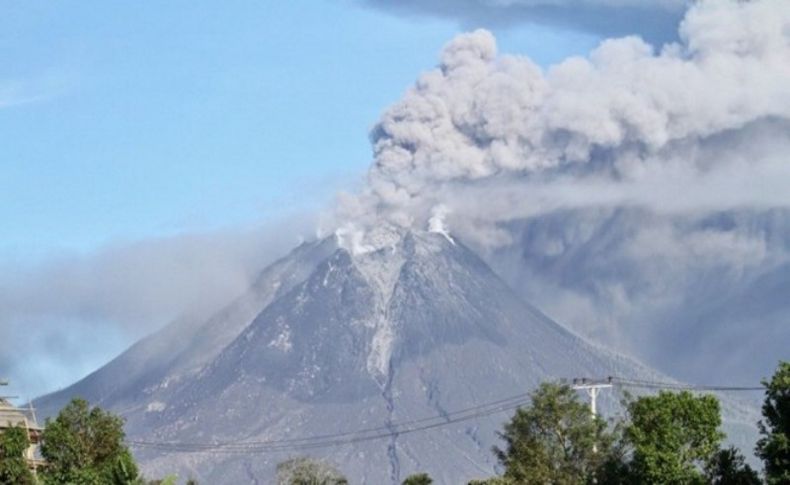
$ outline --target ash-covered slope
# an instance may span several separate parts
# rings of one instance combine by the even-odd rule
[[[123,410],[127,416],[136,416],[139,409],[152,405],[149,397],[166,395],[181,383],[188,381],[209,362],[248,325],[250,321],[272,301],[295,285],[301,283],[320,261],[336,249],[331,240],[301,244],[287,256],[273,263],[263,271],[248,291],[215,315],[203,321],[178,320],[155,333],[142,339],[114,360],[72,386],[36,400],[37,408],[42,416],[53,415],[75,395],[89,398],[94,404]]]
[[[522,301],[470,249],[442,234],[409,233],[395,236],[379,250],[353,254],[330,239],[306,245],[266,270],[250,293],[191,334],[171,328],[136,345],[117,360],[75,386],[44,400],[49,406],[77,391],[126,415],[131,439],[153,442],[205,443],[220,442],[259,442],[335,434],[434,416],[524,392],[544,380],[562,377],[615,375],[652,379],[658,375],[638,364],[586,343]],[[429,471],[439,483],[456,483],[493,474],[495,463],[490,451],[506,413],[416,433],[308,450],[335,463],[356,483],[398,483],[413,471]],[[143,448],[138,453],[149,473],[177,472],[198,477],[203,483],[270,483],[276,463],[301,452],[294,446],[282,451],[231,453],[229,448],[165,453]]]

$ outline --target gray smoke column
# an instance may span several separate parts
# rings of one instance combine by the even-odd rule
[[[649,187],[654,179],[668,185],[677,180],[702,180],[721,171],[729,176],[772,174],[788,165],[790,110],[790,2],[775,0],[746,2],[702,2],[689,9],[679,29],[680,42],[665,45],[659,52],[636,36],[606,40],[587,57],[574,57],[544,70],[525,57],[498,54],[494,36],[484,29],[458,36],[444,47],[438,67],[423,74],[396,104],[388,109],[370,133],[375,159],[362,194],[341,196],[338,224],[364,231],[384,220],[397,227],[426,227],[438,205],[461,225],[467,224],[454,193],[483,185],[488,199],[478,201],[491,212],[479,208],[473,217],[493,223],[515,217],[511,201],[496,200],[500,191],[513,199],[513,185],[525,187],[515,200],[529,214],[530,193],[538,193],[542,200],[574,194],[573,183],[606,191],[614,189],[649,206],[657,196],[639,200],[640,190],[630,190],[626,187]],[[751,141],[756,136],[767,148],[756,156]],[[572,196],[567,204],[584,206],[586,199]],[[716,194],[701,197],[715,207]],[[511,208],[504,214],[496,209],[504,204]],[[754,189],[753,198],[760,199],[762,191]],[[563,188],[552,194],[552,183]],[[740,196],[748,205],[750,194]],[[615,196],[608,203],[624,202]],[[563,206],[562,199],[548,205]]]

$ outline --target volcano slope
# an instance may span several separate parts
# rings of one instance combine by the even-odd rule
[[[277,463],[297,455],[319,456],[335,464],[355,483],[396,484],[415,471],[428,471],[438,483],[459,483],[493,474],[497,463],[490,450],[515,401],[493,408],[458,415],[453,412],[527,392],[542,381],[579,376],[616,376],[655,380],[663,377],[640,364],[584,341],[520,299],[475,253],[443,233],[413,232],[390,235],[378,250],[350,251],[334,237],[304,244],[263,271],[248,293],[203,323],[177,322],[141,341],[106,366],[67,389],[40,399],[37,406],[49,415],[76,394],[126,417],[128,436],[145,471],[153,476],[176,472],[182,477],[194,476],[204,483],[271,483]],[[749,436],[756,418],[747,408],[728,412],[728,431]],[[602,404],[603,413],[612,413],[620,396],[610,392]],[[360,435],[352,432],[373,429]]]

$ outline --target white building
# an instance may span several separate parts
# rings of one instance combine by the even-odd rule
[[[26,430],[31,444],[25,453],[25,457],[32,471],[35,473],[37,468],[43,464],[38,451],[39,446],[43,429],[38,426],[32,407],[26,410],[15,406],[5,398],[0,397],[0,434],[10,427],[21,427]]]

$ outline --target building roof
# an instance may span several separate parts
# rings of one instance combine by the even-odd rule
[[[6,399],[0,398],[0,430],[12,426],[21,426],[31,430],[37,431],[40,430],[36,422],[34,417],[29,414],[29,411],[16,407]]]

